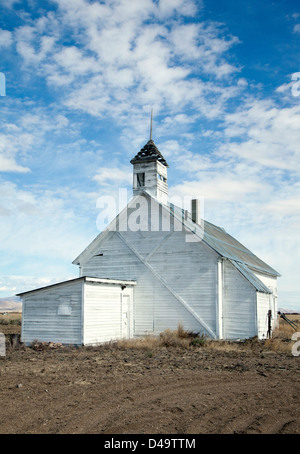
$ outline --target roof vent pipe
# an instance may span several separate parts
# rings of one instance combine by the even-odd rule
[[[201,215],[200,204],[200,200],[198,199],[192,199],[191,202],[191,213],[192,221],[199,225],[201,224]]]

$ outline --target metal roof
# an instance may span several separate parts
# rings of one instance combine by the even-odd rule
[[[21,293],[19,293],[15,296],[21,296],[25,294],[40,291],[51,288],[56,286],[63,285],[80,281],[87,282],[91,282],[101,284],[105,284],[126,285],[136,285],[137,283],[136,281],[130,280],[124,280],[105,278],[98,278],[86,276],[81,276],[83,277],[80,277],[52,284],[42,287],[31,290],[25,291]]]
[[[237,240],[229,234],[222,228],[215,225],[207,221],[203,220],[203,226],[194,223],[191,218],[191,215],[186,216],[185,211],[181,208],[171,205],[169,208],[176,218],[181,220],[184,224],[188,228],[201,238],[203,241],[223,257],[229,259],[242,265],[243,270],[246,274],[244,267],[246,265],[249,272],[254,275],[248,267],[259,272],[266,273],[276,277],[281,275],[275,270],[259,258]],[[250,279],[250,273],[249,275],[249,281]]]
[[[224,230],[204,220],[204,241],[212,247],[224,257],[243,263],[256,270],[273,275],[280,276],[280,274],[275,270],[263,261],[243,245]]]
[[[258,278],[255,275],[247,266],[242,263],[233,260],[229,260],[237,270],[255,287],[257,291],[270,294],[273,292]]]

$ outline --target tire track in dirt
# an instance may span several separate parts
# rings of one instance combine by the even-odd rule
[[[155,356],[148,357],[146,351],[116,351],[90,352],[79,349],[74,351],[25,353],[9,357],[1,366],[0,395],[2,406],[5,410],[5,416],[0,422],[0,433],[102,433],[106,434],[153,433],[167,434],[224,433],[299,433],[299,383],[297,377],[299,363],[297,359],[274,355],[258,359],[257,355],[251,353],[238,357],[232,354],[215,354],[170,350],[166,352],[155,352]],[[16,388],[16,383],[22,383],[22,388]]]
[[[143,431],[142,427],[154,430],[154,423],[160,427],[164,420],[174,419],[174,415],[183,413],[181,398],[182,390],[187,388],[196,390],[198,386],[197,378],[193,378],[185,381],[185,385],[182,384],[183,378],[174,376],[166,378],[154,377],[143,377],[142,381],[135,380],[129,378],[118,387],[117,382],[111,385],[109,390],[111,398],[110,407],[103,412],[99,411],[101,407],[101,396],[98,396],[98,400],[94,400],[94,406],[92,411],[81,412],[80,418],[85,422],[81,425],[79,433],[123,433],[133,432],[137,430],[142,433]],[[74,428],[71,420],[71,426],[64,429],[67,430]],[[170,385],[170,380],[172,383],[172,389]],[[177,379],[181,383],[176,383]]]
[[[101,402],[94,402],[93,407],[76,416],[82,421],[81,427],[74,427],[74,419],[63,430],[84,433],[158,433],[165,430],[170,433],[277,433],[280,428],[289,421],[289,415],[282,417],[280,422],[274,420],[274,415],[270,416],[264,412],[249,417],[254,400],[260,400],[257,396],[265,391],[264,383],[260,386],[257,378],[251,387],[255,392],[249,392],[249,382],[245,383],[244,387],[240,385],[239,393],[236,392],[236,382],[229,382],[218,391],[220,383],[220,373],[212,377],[210,373],[200,375],[196,372],[192,378],[184,379],[184,372],[178,375],[174,372],[166,377],[149,376],[139,384],[126,380],[126,387],[116,394],[116,397],[111,399],[111,407],[104,412],[101,411]],[[115,387],[116,383],[110,387],[110,396]]]

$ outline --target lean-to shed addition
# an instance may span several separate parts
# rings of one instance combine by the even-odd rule
[[[168,328],[175,330],[180,322],[185,329],[201,333],[216,339],[241,339],[253,337],[266,338],[277,322],[277,278],[280,274],[259,258],[222,228],[201,219],[199,201],[193,200],[189,211],[179,208],[168,201],[167,163],[151,138],[131,161],[133,168],[133,196],[127,205],[73,262],[79,266],[80,278],[22,294],[23,306],[22,340],[28,343],[34,339],[90,345],[124,337],[135,337],[159,333]]]
[[[122,280],[82,277],[48,286],[19,294],[23,299],[22,318],[22,342],[29,344],[36,340],[48,342],[57,342],[65,344],[85,345],[96,344],[116,339],[133,337],[133,288],[137,282]]]

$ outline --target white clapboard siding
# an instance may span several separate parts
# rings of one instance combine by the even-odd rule
[[[27,293],[23,295],[22,322],[22,342],[27,344],[31,343],[35,340],[50,342],[56,342],[70,344],[81,344],[81,312],[82,280],[65,283]]]
[[[217,273],[217,255],[200,243],[185,243],[185,232],[151,231],[141,231],[133,232],[129,230],[119,233],[111,232],[101,248],[101,244],[95,254],[86,261],[81,263],[81,271],[83,275],[136,280],[138,284],[134,291],[134,304],[133,308],[134,324],[134,335],[138,336],[150,333],[157,333],[167,328],[174,329],[181,323],[186,329],[198,332],[209,333],[207,327],[214,333],[216,329]],[[199,318],[204,321],[206,325],[199,323]],[[200,317],[195,318],[193,311]]]
[[[134,306],[133,310],[135,315],[133,324],[136,333],[144,334],[148,332],[153,332],[153,298],[152,294],[153,284],[153,278],[149,274],[146,268],[131,250],[126,245],[122,240],[115,232],[111,232],[103,247],[100,246],[95,255],[81,264],[81,274],[96,277],[105,277],[113,279],[121,279],[138,280],[138,285],[135,289]],[[139,302],[142,298],[144,302],[143,311],[141,314]],[[100,253],[104,255],[99,256]]]
[[[270,308],[270,300],[273,296],[265,293],[258,292],[257,295],[257,334],[259,339],[262,339],[267,338],[268,324],[268,312]]]
[[[153,276],[124,242],[116,233],[112,232],[106,241],[103,248],[100,247],[98,252],[104,255],[91,257],[87,262],[81,264],[81,271],[82,275],[87,275],[95,277],[105,277],[113,279],[121,279],[138,280],[138,284],[135,289],[135,293],[133,307],[134,316],[133,327],[136,334],[143,334],[153,332]],[[143,304],[140,303],[142,300]]]
[[[102,248],[101,246],[96,250],[94,255],[81,263],[81,275],[101,278],[122,279],[134,279],[139,273],[140,260],[130,251],[115,232],[110,232]]]
[[[193,222],[185,224],[185,215],[173,218],[171,214],[172,209],[168,210],[152,198],[150,206],[145,199],[141,202],[135,197],[118,218],[118,224],[122,226],[121,230],[104,232],[73,262],[81,266],[81,276],[106,277],[112,279],[125,279],[138,281],[134,290],[133,307],[133,335],[139,336],[149,333],[158,333],[168,328],[175,329],[180,322],[185,329],[207,334],[214,338],[234,339],[251,337],[258,334],[257,310],[260,310],[257,301],[257,291],[260,291],[244,273],[225,259],[223,269],[218,263],[222,254],[217,252],[219,243],[201,241],[201,229],[197,229],[197,235],[192,234],[195,230]],[[275,292],[272,297],[272,312],[275,316],[277,304],[276,295],[276,277],[255,275]],[[135,211],[135,203],[139,204]]]
[[[177,298],[170,293],[167,287],[157,280],[156,281],[154,287],[154,303],[153,307],[154,317],[154,333],[157,334],[167,329],[176,330],[179,324],[183,326],[183,328],[194,332],[206,334],[207,333],[204,327],[200,325],[199,321],[191,314]]]
[[[256,276],[271,290],[274,295],[277,295],[277,278],[274,276],[269,275],[262,273],[256,272],[258,271],[253,271]]]
[[[228,261],[224,261],[224,291],[223,314],[223,337],[226,339],[248,338],[257,335],[256,321],[256,290],[232,264]]]
[[[116,340],[123,337],[130,338],[133,334],[132,304],[133,300],[133,289],[127,285],[123,291],[119,285],[105,284],[99,285],[92,282],[87,282],[84,291],[84,330],[83,343],[86,345],[94,345],[112,340]],[[126,315],[127,321],[128,331],[125,335],[122,316],[125,316],[122,312],[122,306],[125,296],[129,301],[128,311]]]
[[[266,274],[255,272],[255,274],[272,292],[272,294],[267,296],[261,296],[260,301],[262,301],[263,307],[265,309],[261,309],[258,301],[258,310],[264,310],[265,312],[266,300],[268,300],[268,306],[269,304],[268,310],[271,310],[272,319],[271,321],[272,325],[271,326],[272,330],[277,327],[279,322],[278,319],[278,310],[277,287],[277,278],[273,276]],[[258,328],[265,334],[265,328]]]
[[[100,279],[87,277],[82,277],[71,281],[67,281],[21,294],[23,302],[22,323],[22,341],[29,344],[36,340],[43,342],[57,342],[65,344],[77,344],[93,345],[124,337],[129,338],[133,336],[133,286],[137,283],[133,281]]]
[[[149,262],[152,266],[174,292],[182,298],[199,316],[211,329],[214,333],[216,329],[217,275],[217,255],[208,249],[201,241],[194,243],[189,243],[185,242],[185,236],[183,232],[174,232],[165,239],[165,240],[152,256],[150,257]],[[186,314],[186,319],[182,320],[185,328],[200,331],[205,333],[206,329],[195,318],[191,318],[190,314]]]

